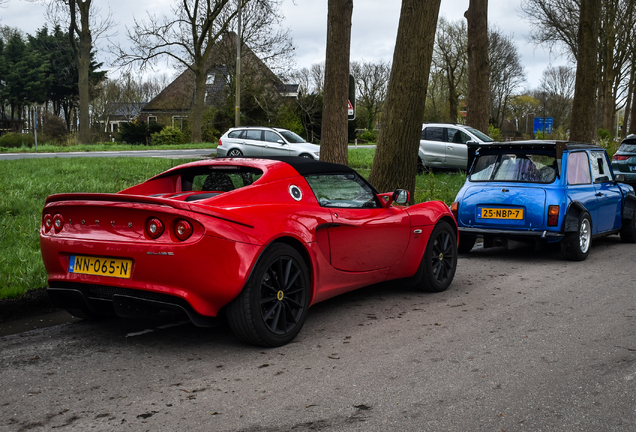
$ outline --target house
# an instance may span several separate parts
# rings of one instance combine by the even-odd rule
[[[194,104],[195,92],[195,76],[193,71],[187,69],[153,99],[145,105],[141,111],[139,118],[144,121],[157,123],[182,129],[185,122]],[[236,33],[228,31],[214,47],[209,59],[207,68],[206,91],[205,103],[209,106],[217,106],[226,101],[232,91],[231,84],[233,77],[231,73],[236,57]],[[241,54],[241,82],[242,92],[247,86],[259,88],[260,94],[274,94],[278,97],[287,98],[298,98],[298,84],[286,84],[264,64],[248,46],[243,46]]]
[[[119,126],[122,123],[127,123],[136,119],[140,114],[143,107],[147,104],[143,102],[126,103],[120,102],[110,102],[106,107],[102,120],[99,121],[102,131],[107,132],[114,133],[118,132]]]

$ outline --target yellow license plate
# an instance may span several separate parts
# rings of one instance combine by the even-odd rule
[[[500,219],[512,219],[519,220],[523,219],[523,209],[512,209],[490,208],[481,208],[481,218]]]
[[[101,257],[75,256],[74,255],[70,257],[68,269],[69,273],[74,273],[96,275],[123,278],[130,278],[132,265],[132,260]]]

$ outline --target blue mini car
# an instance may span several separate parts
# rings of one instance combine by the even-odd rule
[[[506,246],[510,240],[539,244],[560,242],[562,255],[568,260],[583,260],[587,258],[593,237],[615,234],[620,234],[622,242],[636,243],[636,198],[633,187],[617,182],[625,180],[622,175],[614,175],[604,148],[596,145],[558,141],[521,141],[519,142],[484,144],[469,146],[469,169],[466,182],[459,192],[451,208],[457,220],[460,235],[459,250],[463,253],[470,251],[474,245],[477,237],[483,237],[483,247]]]

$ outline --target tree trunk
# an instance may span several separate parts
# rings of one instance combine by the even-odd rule
[[[488,134],[488,125],[489,115],[488,111],[490,67],[488,53],[488,23],[487,18],[488,0],[470,0],[468,10],[464,13],[468,23],[467,27],[468,49],[468,91],[466,124]]]
[[[599,26],[599,20],[601,9],[601,0],[581,0],[581,8],[578,35],[578,57],[573,105],[570,137],[572,141],[592,142],[595,136],[594,123],[594,114],[596,81],[597,61],[597,49]]]
[[[78,139],[81,144],[88,144],[91,140],[89,109],[90,100],[89,89],[90,58],[92,45],[92,37],[90,29],[90,16],[91,0],[69,0],[69,4],[71,20],[70,19],[69,36],[78,70],[79,112],[79,130]],[[76,12],[79,11],[79,16],[80,22],[78,26]],[[76,34],[79,41],[79,47],[75,39]]]
[[[403,0],[392,66],[382,118],[382,123],[373,165],[369,178],[379,191],[390,191],[400,188],[406,189],[411,193],[411,203],[414,197],[418,152],[424,114],[428,81],[432,58],[434,41],[439,10],[441,0],[422,1],[418,0]]]
[[[353,5],[353,0],[328,0],[328,23],[325,68],[325,76],[320,159],[326,161],[348,165],[348,120],[347,116],[349,84],[349,67],[351,24]]]
[[[191,142],[196,143],[201,142],[202,130],[202,119],[204,110],[206,87],[206,72],[204,71],[204,67],[195,67],[195,89],[194,102],[191,114]]]
[[[633,94],[632,101],[631,111],[629,117],[629,122],[630,126],[629,127],[628,134],[636,134],[636,80],[635,78],[632,93]]]
[[[457,121],[459,106],[457,88],[455,82],[455,77],[454,70],[449,68],[447,71],[447,81],[449,88],[449,117],[451,123],[456,123]]]
[[[628,91],[623,120],[622,129],[620,135],[621,139],[625,138],[627,134],[630,119],[633,121],[632,103],[636,102],[632,100],[634,97],[634,93],[636,89],[636,67],[632,67],[630,74]]]

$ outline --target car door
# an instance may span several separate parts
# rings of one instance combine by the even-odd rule
[[[254,129],[246,129],[241,136],[240,140],[239,140],[242,146],[244,155],[254,157],[263,156],[263,151],[264,143],[262,140],[262,131]]]
[[[382,208],[373,190],[357,174],[329,174],[307,176],[306,178],[321,206],[330,209],[333,223],[327,229],[329,238],[330,262],[333,267],[341,271],[354,272],[370,271],[390,267],[399,261],[405,253],[410,237],[410,219],[407,212],[399,207]]]
[[[466,170],[467,160],[467,147],[466,143],[470,138],[468,134],[456,128],[446,128],[446,139],[445,158],[446,166],[450,168],[456,168]]]
[[[588,153],[585,151],[577,151],[568,153],[567,162],[567,192],[570,199],[581,203],[589,213],[592,220],[592,234],[599,232],[597,221],[598,208],[595,185],[592,182],[592,178]]]
[[[620,228],[621,220],[621,213],[622,195],[618,185],[614,180],[612,171],[610,169],[607,157],[605,151],[590,151],[590,159],[592,176],[598,208],[597,213],[597,220],[592,222],[598,226],[598,232],[605,232]]]
[[[423,153],[423,164],[426,166],[444,166],[446,159],[446,141],[444,127],[426,126],[422,132],[420,143],[420,148]]]
[[[267,131],[263,131],[263,141],[264,145],[263,150],[263,156],[285,156],[290,155],[290,146],[280,135],[273,131],[269,131],[265,130]]]

